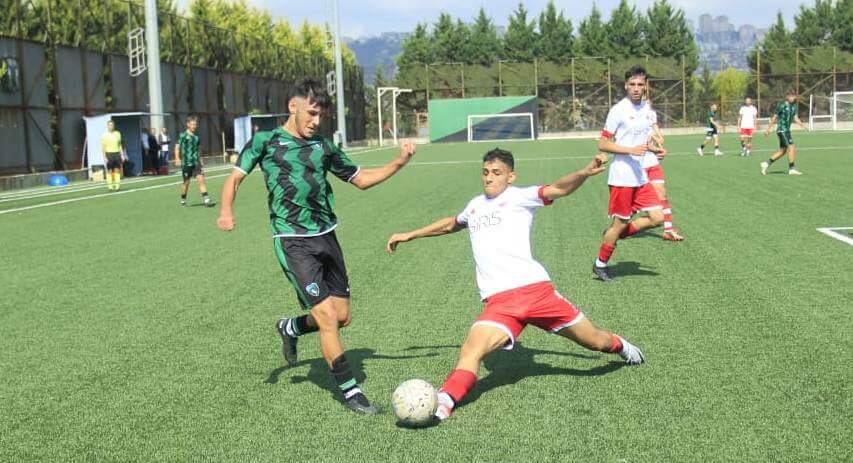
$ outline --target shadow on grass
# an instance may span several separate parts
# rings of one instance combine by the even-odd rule
[[[290,383],[296,384],[308,381],[323,389],[329,391],[335,400],[342,402],[340,390],[334,380],[324,359],[322,357],[303,360],[292,366],[285,365],[271,371],[264,382],[268,384],[278,384],[281,375],[287,370],[305,365],[310,365],[309,372],[305,375],[294,375],[290,377]],[[345,355],[356,380],[361,384],[367,379],[363,363],[368,360],[399,360],[437,356],[438,354],[433,352],[420,355],[382,355],[371,349],[354,349],[346,351]]]
[[[514,384],[525,378],[539,376],[562,376],[591,377],[604,375],[617,370],[625,366],[624,362],[613,362],[588,369],[575,369],[558,367],[536,361],[535,356],[542,354],[555,355],[590,360],[599,359],[599,355],[594,355],[527,348],[516,342],[513,351],[499,350],[484,357],[483,365],[490,371],[488,375],[478,381],[475,387],[458,406],[461,407],[475,401],[484,393],[503,386]],[[460,348],[456,345],[440,345],[438,346],[424,346],[412,347],[406,350],[445,348]]]
[[[647,267],[642,269],[642,264],[632,261],[624,261],[616,264],[612,268],[616,277],[633,275],[642,276],[658,276],[659,273]]]

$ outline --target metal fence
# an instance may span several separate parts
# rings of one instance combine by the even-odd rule
[[[762,117],[767,117],[790,89],[804,97],[801,118],[808,115],[808,95],[822,96],[821,101],[828,100],[834,91],[853,89],[853,54],[832,48],[824,48],[756,51],[749,57],[754,69],[743,73],[747,84],[736,94],[723,94],[710,88],[713,98],[707,99],[695,71],[696,65],[685,58],[640,57],[628,60],[591,57],[578,57],[559,63],[538,60],[528,63],[501,61],[487,66],[456,63],[444,64],[421,64],[403,67],[398,72],[395,85],[413,89],[412,93],[403,94],[398,98],[400,125],[409,137],[418,127],[417,116],[426,111],[428,99],[494,96],[534,95],[539,97],[539,121],[541,133],[599,129],[603,125],[607,112],[623,95],[624,71],[636,64],[644,65],[650,74],[649,96],[658,112],[661,125],[665,127],[691,126],[701,122],[710,103],[720,104],[719,116],[724,122],[734,123],[743,98],[749,96],[753,97]]]
[[[47,17],[23,18],[22,10],[36,6],[23,0],[8,0],[7,21],[0,30],[0,140],[0,175],[77,168],[82,166],[85,138],[82,117],[110,112],[148,112],[148,76],[130,77],[126,43],[127,31],[143,24],[142,5],[122,1],[127,8],[126,16],[103,13],[110,0],[80,1],[79,22],[64,36],[50,20],[50,7],[58,8],[61,2],[46,1]],[[198,115],[202,151],[206,153],[223,152],[223,134],[227,147],[233,147],[233,119],[249,113],[285,113],[287,87],[297,79],[309,75],[322,79],[334,67],[330,60],[287,49],[276,50],[291,65],[277,70],[263,68],[268,57],[253,56],[258,39],[174,15],[161,17],[161,76],[164,112],[171,114],[164,122],[174,139],[189,114]],[[365,137],[365,101],[362,69],[357,66],[345,66],[347,132],[350,139],[359,140]],[[336,124],[336,113],[333,109],[320,131],[330,137]],[[229,45],[221,49],[212,46],[214,37]],[[196,44],[209,47],[210,53],[200,53]]]

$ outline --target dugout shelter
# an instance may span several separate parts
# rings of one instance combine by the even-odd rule
[[[125,112],[121,113],[108,113],[95,116],[84,116],[86,139],[86,160],[85,164],[88,170],[88,175],[91,180],[94,167],[105,167],[106,161],[103,156],[101,146],[101,137],[106,132],[108,120],[113,120],[116,128],[121,134],[124,148],[128,159],[133,163],[132,174],[139,175],[143,167],[143,158],[141,138],[142,129],[144,120],[149,118],[152,114],[141,112]],[[160,114],[165,117],[170,114]],[[171,139],[177,139],[174,135]]]

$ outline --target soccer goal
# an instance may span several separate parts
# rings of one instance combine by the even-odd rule
[[[833,93],[830,112],[833,130],[853,130],[853,91],[842,91]]]
[[[468,134],[467,138],[468,142],[502,141],[519,140],[535,140],[534,113],[504,113],[502,114],[491,114],[469,115],[467,127]]]

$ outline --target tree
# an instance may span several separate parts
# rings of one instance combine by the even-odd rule
[[[816,0],[813,9],[801,4],[799,13],[795,17],[795,30],[792,36],[794,43],[799,47],[814,47],[826,45],[832,43],[832,38],[833,28],[836,23],[836,19],[832,5],[831,0]]]
[[[777,12],[777,20],[768,30],[763,41],[763,45],[764,49],[788,49],[793,48],[793,41],[791,35],[786,28],[781,11]]]
[[[519,3],[517,8],[509,18],[509,23],[504,40],[504,53],[506,58],[510,60],[525,62],[530,62],[534,60],[537,44],[539,38],[536,32],[536,24],[535,20],[528,22],[527,18],[528,12],[524,7],[523,3]]]
[[[540,15],[539,25],[540,31],[540,37],[538,45],[536,48],[538,56],[549,61],[558,62],[567,59],[571,57],[574,45],[573,28],[571,21],[564,17],[563,11],[557,12],[553,0],[550,0],[545,10]]]
[[[434,60],[434,55],[430,38],[427,33],[427,25],[418,23],[413,33],[404,40],[402,44],[402,51],[396,58],[396,63],[401,67],[416,64],[431,64]]]
[[[667,0],[657,0],[647,11],[645,20],[642,24],[644,43],[644,51],[648,54],[654,56],[677,57],[696,53],[695,41],[682,9],[674,9]]]
[[[466,63],[473,63],[487,65],[494,63],[502,57],[503,47],[503,41],[498,37],[496,28],[494,24],[486,14],[484,8],[480,8],[478,15],[474,23],[471,27],[469,36],[467,42],[457,42],[468,44],[464,48],[465,54],[462,61]]]
[[[575,55],[582,56],[602,56],[607,54],[606,45],[607,35],[601,14],[594,3],[590,15],[583,19],[579,26],[579,34],[575,43]]]
[[[718,95],[722,104],[737,104],[746,96],[750,78],[749,73],[730,67],[714,75],[712,87],[716,95]]]
[[[832,32],[832,39],[835,45],[841,49],[848,52],[853,52],[853,0],[837,0],[833,14],[834,20]]]
[[[629,6],[627,0],[621,0],[619,6],[612,12],[610,20],[606,23],[606,40],[608,56],[616,58],[621,57],[632,57],[642,54],[643,50],[643,43],[642,34],[643,20],[637,13],[633,6]]]
[[[456,62],[460,56],[459,50],[461,44],[455,42],[458,34],[452,18],[448,13],[441,13],[437,21],[434,25],[431,41],[435,61],[441,63]]]

